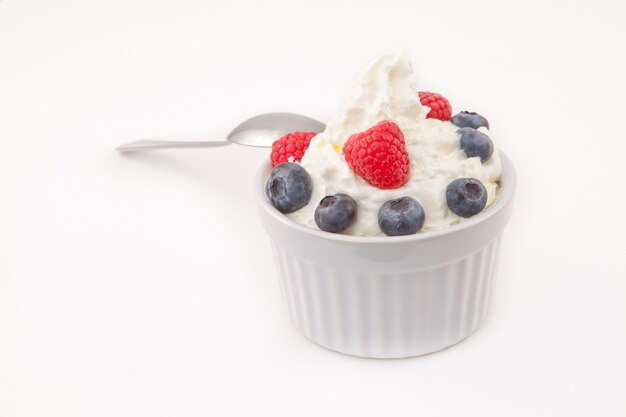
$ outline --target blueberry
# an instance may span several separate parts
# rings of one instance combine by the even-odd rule
[[[315,221],[320,229],[328,232],[335,233],[341,232],[350,226],[353,222],[356,216],[357,204],[353,198],[345,194],[340,193],[338,194],[324,197],[320,202],[315,211],[314,216]]]
[[[461,178],[453,180],[447,187],[446,192],[447,204],[451,211],[460,216],[467,218],[479,213],[485,208],[487,201],[487,192],[485,187],[478,179],[470,178]]]
[[[283,213],[291,213],[307,205],[311,196],[313,187],[311,179],[307,171],[300,165],[295,163],[287,162],[276,165],[273,169],[266,184],[265,191],[266,195],[273,206]]]
[[[461,111],[463,112],[458,113],[449,120],[455,125],[462,128],[465,127],[470,127],[476,129],[480,127],[485,127],[489,130],[489,123],[486,118],[474,112]]]
[[[467,127],[456,130],[459,135],[460,133],[460,146],[467,156],[468,157],[473,157],[477,156],[481,158],[481,162],[485,162],[490,159],[493,153],[494,149],[493,143],[488,136],[472,128]]]
[[[425,218],[425,213],[423,208],[418,201],[410,197],[402,197],[397,199],[391,200],[383,204],[378,213],[378,222],[379,226],[384,233],[389,236],[397,236],[414,234],[423,226]]]

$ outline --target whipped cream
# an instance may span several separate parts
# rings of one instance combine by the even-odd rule
[[[301,162],[310,175],[313,183],[313,192],[309,203],[301,209],[288,215],[292,220],[318,230],[314,220],[314,212],[321,199],[328,195],[343,193],[350,195],[357,202],[358,208],[356,221],[342,233],[361,236],[384,236],[378,225],[378,211],[386,201],[405,196],[410,196],[418,200],[425,210],[425,222],[421,232],[443,228],[465,220],[448,209],[445,194],[447,185],[456,178],[469,177],[479,179],[484,185],[488,193],[487,207],[492,204],[498,192],[498,183],[502,170],[500,156],[496,145],[492,157],[483,164],[478,157],[468,158],[459,146],[458,127],[449,122],[425,118],[430,109],[420,104],[416,88],[411,80],[412,72],[411,64],[406,54],[396,54],[382,57],[371,64],[349,91],[344,107],[336,119],[327,126],[326,130],[313,138]],[[403,132],[410,161],[410,175],[407,183],[400,188],[385,190],[372,186],[354,173],[343,158],[341,148],[351,135],[368,129],[383,120],[393,120]],[[479,128],[481,132],[491,136],[486,128]]]

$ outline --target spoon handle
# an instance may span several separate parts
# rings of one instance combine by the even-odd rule
[[[129,143],[117,147],[116,150],[120,152],[132,152],[152,149],[181,148],[194,148],[217,147],[225,146],[232,143],[226,140],[222,141],[170,141],[148,140],[141,140]]]

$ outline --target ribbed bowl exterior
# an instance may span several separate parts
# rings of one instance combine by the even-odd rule
[[[454,344],[472,334],[486,317],[495,280],[503,230],[511,214],[516,180],[514,168],[506,155],[502,154],[503,166],[500,194],[493,205],[482,213],[445,230],[400,237],[378,237],[366,238],[331,234],[310,229],[295,223],[272,207],[264,196],[263,187],[270,170],[269,164],[260,168],[255,184],[255,191],[263,225],[271,239],[282,295],[292,322],[305,337],[320,345],[339,352],[363,357],[384,358],[397,358],[421,355],[437,351]]]
[[[329,349],[362,357],[395,358],[420,355],[440,350],[456,343],[473,333],[486,316],[493,287],[497,264],[500,238],[496,238],[477,251],[454,262],[429,269],[418,269],[399,272],[380,272],[352,271],[324,265],[295,256],[286,248],[274,243],[273,247],[282,294],[292,322],[308,339]]]

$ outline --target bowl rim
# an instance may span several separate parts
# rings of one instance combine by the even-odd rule
[[[264,161],[257,170],[254,180],[254,190],[255,198],[260,207],[277,221],[284,225],[301,233],[325,240],[361,244],[395,244],[403,242],[410,242],[425,241],[460,232],[475,227],[491,218],[504,208],[512,198],[515,192],[517,181],[516,171],[511,161],[504,152],[499,151],[503,168],[499,184],[500,191],[494,203],[482,212],[461,222],[442,229],[402,236],[358,236],[327,232],[310,228],[294,221],[279,211],[270,203],[265,194],[265,186],[266,180],[271,170],[271,165],[269,160]]]

